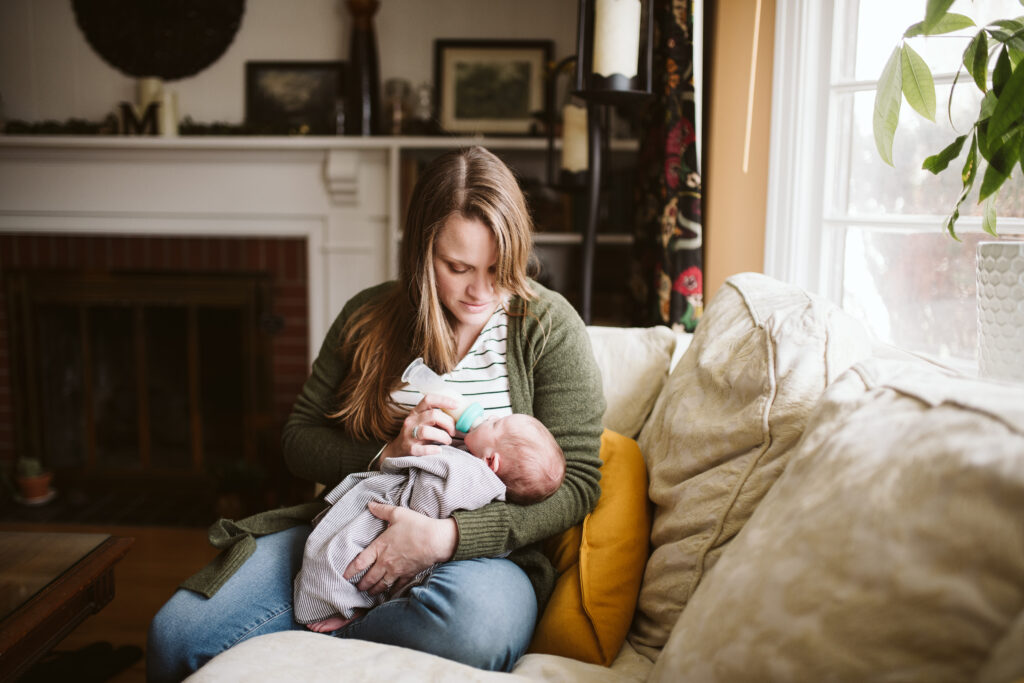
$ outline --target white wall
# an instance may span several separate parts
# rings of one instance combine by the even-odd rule
[[[70,0],[0,0],[0,93],[3,118],[29,120],[81,118],[99,121],[120,102],[134,99],[134,81],[108,65],[92,51],[75,23]],[[250,60],[313,60],[348,59],[349,14],[342,0],[247,0],[245,14],[234,42],[217,62],[193,77],[170,83],[167,88],[178,92],[180,114],[205,124],[217,121],[240,123],[244,116],[244,64]],[[555,59],[571,54],[575,45],[576,0],[383,0],[375,19],[382,82],[391,77],[402,77],[414,83],[432,82],[433,44],[434,38],[539,38],[555,40]]]

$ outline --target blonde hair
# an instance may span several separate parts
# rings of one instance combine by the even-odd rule
[[[400,374],[411,360],[421,355],[429,367],[442,374],[452,371],[458,361],[452,317],[438,297],[434,260],[435,241],[451,216],[479,221],[492,230],[496,241],[495,287],[504,294],[517,296],[523,303],[523,310],[509,311],[509,315],[526,315],[525,304],[535,296],[529,286],[528,268],[533,250],[533,225],[524,196],[514,175],[501,159],[479,146],[442,154],[424,170],[412,191],[400,247],[398,285],[385,295],[357,310],[343,330],[340,353],[351,358],[351,366],[338,389],[339,409],[328,417],[338,418],[352,438],[385,440],[396,434],[403,416],[389,396],[400,384]]]

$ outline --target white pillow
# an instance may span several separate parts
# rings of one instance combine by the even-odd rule
[[[1024,419],[1024,387],[954,376],[923,365],[873,358],[855,366],[828,389],[783,474],[693,596],[657,662],[651,681],[695,681],[741,683],[745,681],[1011,681],[1024,677]]]
[[[810,296],[803,290],[759,274],[749,273],[730,277],[712,301],[698,325],[694,338],[668,379],[638,440],[649,471],[651,499],[655,506],[651,549],[629,642],[654,661],[694,590],[782,471],[812,409],[828,383],[854,362],[869,355],[872,341],[862,325],[825,300]]]
[[[607,406],[603,422],[605,427],[630,438],[636,438],[648,416],[668,376],[671,358],[676,345],[676,334],[664,326],[644,328],[622,328],[590,326],[588,330],[594,353],[600,368]]]

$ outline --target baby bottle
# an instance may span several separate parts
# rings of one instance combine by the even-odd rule
[[[483,407],[477,402],[471,402],[462,396],[460,392],[438,375],[425,364],[422,358],[416,358],[403,372],[402,381],[407,382],[423,394],[434,394],[447,396],[457,400],[459,405],[453,410],[443,409],[456,420],[455,429],[466,434],[481,424],[485,420]]]

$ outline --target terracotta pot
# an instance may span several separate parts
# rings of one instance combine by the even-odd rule
[[[21,497],[23,502],[30,504],[43,500],[49,495],[52,473],[44,473],[44,474],[28,477],[18,477],[17,480]]]

